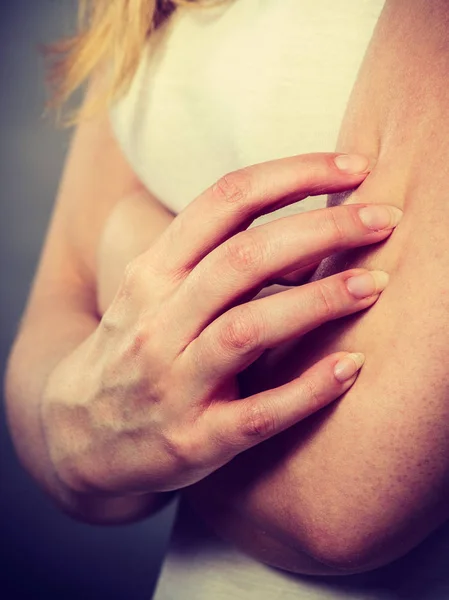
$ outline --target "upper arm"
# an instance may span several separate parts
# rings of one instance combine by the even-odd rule
[[[284,514],[293,507],[297,518],[292,526],[296,540],[313,555],[327,563],[345,567],[375,566],[386,563],[405,553],[446,520],[449,514],[447,499],[449,476],[449,374],[446,355],[449,343],[449,255],[446,248],[449,217],[444,196],[420,193],[411,188],[395,195],[380,164],[376,174],[368,178],[351,198],[351,202],[389,202],[389,198],[404,198],[404,217],[392,236],[377,247],[342,253],[323,262],[320,276],[356,266],[383,269],[390,273],[390,283],[374,306],[362,313],[329,323],[306,336],[281,359],[274,385],[290,380],[320,358],[336,350],[361,351],[366,355],[366,361],[354,385],[337,401],[263,445],[261,450],[267,461],[259,471],[247,499],[260,518],[269,510],[269,498],[278,504],[277,515],[270,514],[270,519],[285,528]],[[263,504],[255,503],[266,494]],[[243,460],[252,461],[249,452]],[[276,491],[284,489],[281,499]]]
[[[322,263],[321,276],[358,265],[389,271],[391,281],[376,303],[365,311],[318,328],[299,341],[268,352],[273,364],[269,388],[300,375],[307,366],[335,350],[363,351],[367,359],[354,385],[338,400],[279,435],[239,455],[204,484],[202,498],[222,496],[220,520],[225,523],[236,512],[244,522],[283,543],[284,548],[304,551],[327,563],[350,571],[365,570],[385,564],[406,553],[447,520],[449,465],[448,373],[446,356],[449,339],[449,274],[447,183],[449,148],[448,90],[447,81],[448,47],[441,35],[447,33],[447,2],[433,3],[430,11],[425,3],[387,2],[353,89],[339,135],[338,151],[362,152],[379,158],[375,168],[353,195],[350,201],[391,203],[405,208],[404,218],[390,237],[376,248],[349,251]],[[270,554],[264,550],[258,554],[276,560],[276,550]],[[416,39],[425,40],[418,53]]]
[[[367,359],[355,384],[343,397],[320,413],[285,434],[291,449],[280,476],[293,475],[299,485],[295,492],[299,513],[313,520],[313,540],[306,540],[302,531],[298,534],[322,558],[347,564],[387,562],[405,553],[448,518],[447,491],[449,480],[449,373],[446,356],[449,340],[449,254],[446,249],[449,220],[443,197],[433,199],[413,196],[413,190],[408,190],[403,220],[391,238],[379,248],[346,253],[324,263],[322,275],[353,266],[384,269],[390,273],[390,283],[374,307],[365,312],[327,325],[308,336],[297,348],[300,353],[309,352],[307,356],[290,355],[291,376],[300,374],[304,367],[335,350],[363,351]],[[354,196],[378,202],[380,185],[372,180]],[[302,528],[312,523],[305,520],[299,523]]]
[[[388,240],[372,247],[348,251],[323,262],[318,277],[356,266],[383,269],[390,273],[390,283],[374,306],[361,313],[331,322],[311,332],[298,342],[275,350],[270,388],[297,377],[309,366],[334,351],[359,351],[365,353],[366,361],[355,383],[341,398],[293,427],[240,455],[211,477],[206,493],[221,494],[224,486],[231,511],[247,517],[246,521],[291,548],[306,552],[327,565],[356,572],[385,564],[404,554],[445,521],[449,513],[447,498],[449,479],[449,375],[446,356],[449,340],[449,255],[446,249],[449,215],[443,196],[427,194],[413,188],[401,189],[402,181],[392,177],[381,164],[350,198],[351,202],[404,202],[404,218]],[[263,559],[271,562],[268,542]]]
[[[53,302],[75,294],[78,302],[95,313],[96,253],[100,234],[107,216],[121,197],[143,187],[124,158],[111,130],[108,114],[104,112],[94,118],[84,121],[77,126],[72,139],[49,224],[32,290],[28,311],[32,310],[35,303],[51,298]],[[92,83],[87,94],[95,93],[96,85]]]

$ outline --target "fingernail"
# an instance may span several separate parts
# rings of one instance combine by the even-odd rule
[[[345,357],[337,362],[334,368],[334,374],[337,380],[341,382],[344,382],[351,378],[362,366],[364,364],[365,358],[364,354],[360,353],[348,353]]]
[[[352,154],[343,154],[335,157],[334,161],[338,169],[346,173],[351,174],[355,174],[362,173],[368,170],[368,168],[370,165],[370,160],[366,157],[362,155]]]
[[[395,227],[400,221],[403,215],[403,211],[394,206],[388,205],[372,205],[370,206],[365,206],[359,210],[359,217],[363,224],[368,228],[376,231]]]
[[[387,272],[380,270],[374,270],[362,274],[350,277],[345,282],[348,290],[355,298],[362,299],[382,292],[387,286],[389,279],[389,275]]]

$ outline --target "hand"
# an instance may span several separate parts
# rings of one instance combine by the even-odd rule
[[[386,283],[362,269],[353,269],[321,281],[250,301],[268,282],[309,265],[338,250],[372,244],[386,239],[395,225],[398,211],[393,207],[374,207],[371,229],[361,221],[360,206],[328,208],[295,215],[246,230],[256,217],[308,196],[352,188],[360,184],[367,173],[351,174],[337,169],[333,153],[303,155],[255,165],[225,176],[183,210],[148,250],[129,263],[117,293],[93,335],[51,373],[44,398],[42,416],[51,458],[59,477],[74,490],[114,495],[167,491],[187,486],[207,476],[239,453],[284,430],[340,396],[356,379],[354,359],[346,359],[350,372],[344,382],[336,378],[333,367],[348,353],[335,351],[287,385],[240,400],[236,376],[268,348],[297,337],[322,323],[372,306]],[[349,277],[364,274],[365,292],[353,295],[345,284]]]

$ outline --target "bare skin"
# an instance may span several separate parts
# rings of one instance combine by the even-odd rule
[[[5,382],[5,400],[10,429],[19,458],[24,466],[60,509],[76,519],[101,524],[122,523],[140,519],[154,512],[170,499],[171,494],[149,494],[144,496],[108,497],[91,494],[80,494],[63,483],[51,461],[44,433],[41,411],[43,394],[49,376],[61,360],[75,350],[99,325],[96,294],[97,282],[97,251],[104,224],[112,210],[118,205],[123,197],[142,193],[143,187],[124,159],[114,139],[107,118],[102,116],[80,126],[74,136],[37,271],[20,328],[9,358]],[[172,214],[157,202],[153,206],[151,222],[147,225],[147,235],[154,237],[166,228],[173,218]],[[97,83],[91,87],[91,93],[96,93]]]
[[[380,378],[377,372],[386,348],[394,348],[395,340],[376,337],[374,333],[391,318],[396,322],[398,310],[405,309],[412,325],[423,328],[416,318],[417,307],[423,307],[422,296],[414,302],[394,304],[394,292],[389,292],[391,301],[378,304],[361,318],[343,320],[341,328],[332,326],[333,336],[323,328],[314,341],[316,352],[307,353],[308,366],[304,353],[294,351],[294,361],[289,361],[287,352],[293,348],[286,343],[281,352],[268,352],[262,364],[271,366],[273,377],[270,382],[290,383],[318,358],[328,356],[330,352],[339,352],[342,344],[354,351],[365,346],[373,367],[366,379],[358,381],[362,394],[356,397],[349,391],[334,409],[322,410],[316,416],[316,424],[309,418],[301,424],[307,429],[303,435],[298,424],[282,433],[278,431],[272,440],[256,446],[189,489],[192,501],[218,531],[233,539],[249,552],[257,557],[259,541],[264,540],[264,554],[259,559],[298,572],[320,572],[310,556],[331,566],[321,568],[321,572],[363,570],[384,563],[407,550],[447,517],[439,500],[444,482],[445,455],[439,444],[443,438],[444,430],[435,428],[435,422],[448,420],[442,415],[444,372],[435,373],[432,380],[434,403],[433,407],[432,436],[427,428],[417,429],[415,425],[426,416],[419,413],[422,397],[429,390],[415,385],[409,392],[419,390],[415,404],[404,421],[407,440],[414,436],[418,457],[430,455],[441,457],[441,462],[432,464],[431,477],[420,477],[420,486],[416,487],[416,478],[408,481],[414,484],[413,504],[403,514],[403,520],[397,519],[400,512],[391,511],[387,516],[402,524],[395,544],[392,554],[385,553],[385,540],[380,537],[380,548],[361,546],[363,532],[359,525],[368,521],[391,530],[389,519],[383,521],[378,511],[382,504],[379,499],[356,494],[357,489],[365,492],[374,472],[363,468],[374,457],[381,457],[374,469],[380,486],[390,485],[388,466],[393,456],[401,467],[414,476],[417,457],[403,451],[394,453],[388,439],[376,434],[365,454],[361,451],[359,438],[353,436],[345,424],[357,422],[364,434],[370,431],[370,423],[374,423],[384,431],[388,429],[382,421],[382,412],[370,396],[369,390],[380,380],[392,391],[392,374],[387,372]],[[128,489],[139,496],[121,496],[128,471],[122,468],[118,477],[112,478],[101,476],[77,472],[74,479],[67,478],[65,482],[51,453],[39,425],[38,408],[45,382],[61,361],[79,348],[98,326],[95,304],[95,289],[98,284],[94,257],[107,217],[127,192],[139,190],[138,181],[125,174],[120,185],[108,191],[108,205],[100,204],[104,212],[96,218],[88,236],[73,240],[73,246],[64,248],[65,264],[58,263],[62,241],[61,222],[73,226],[66,209],[60,209],[53,230],[57,232],[50,240],[40,272],[21,335],[11,362],[8,393],[10,418],[23,461],[65,509],[87,520],[121,521],[149,514],[168,498],[144,493],[135,478]],[[422,173],[413,160],[420,155],[418,151],[408,154],[407,170],[399,169],[401,176],[393,176],[398,166],[397,156],[379,153],[379,147],[390,148],[394,154],[400,144],[401,129],[395,129],[400,137],[382,135],[382,126],[389,132],[402,114],[402,104],[396,116],[390,112],[391,120],[386,123],[382,106],[367,119],[361,119],[365,127],[355,127],[353,122],[345,125],[348,136],[340,141],[345,150],[355,145],[359,151],[378,154],[379,162],[375,171],[359,189],[363,203],[379,202],[379,198],[390,200],[394,194],[396,206],[405,206],[413,217],[413,225],[398,230],[396,237],[392,236],[389,244],[379,245],[378,249],[345,255],[349,265],[376,267],[398,273],[396,295],[413,276],[419,281],[426,279],[443,292],[441,279],[435,271],[421,273],[414,263],[404,259],[414,254],[411,246],[412,234],[438,204],[442,188],[433,187],[435,203],[428,204],[425,213],[419,212],[417,198],[429,187],[426,180],[417,182],[416,189],[408,195],[404,192],[416,172]],[[43,351],[32,346],[40,334],[39,325],[46,330],[61,327],[60,337],[54,340],[45,357],[45,367],[28,390],[19,390],[23,371],[36,373],[37,365],[43,365]],[[252,458],[256,456],[260,465],[265,449],[282,448],[283,462],[276,461],[261,475],[254,471]],[[427,498],[424,517],[411,537],[407,530],[407,517],[423,505],[423,497]],[[445,341],[440,332],[424,328],[422,342],[427,345],[429,335],[439,344]],[[242,381],[249,390],[259,394],[260,380],[249,377]],[[396,502],[403,502],[403,494],[410,495],[409,487],[402,485],[393,490]],[[338,271],[337,264],[324,263],[316,278]],[[430,325],[441,322],[435,306],[427,306]],[[387,404],[379,406],[392,414],[388,400],[396,397],[381,390]],[[416,114],[410,109],[406,126],[417,126]],[[51,273],[66,273],[67,263],[71,267],[65,277],[57,283]],[[350,533],[338,547],[334,541],[344,533],[343,524]],[[422,246],[419,251],[422,256],[428,256],[437,248]],[[106,312],[109,303],[107,293],[103,291],[101,305]],[[399,15],[405,4],[391,2],[391,6],[399,11],[390,16]],[[440,218],[440,229],[432,226],[432,234],[437,237],[445,227]],[[425,142],[431,145],[422,130],[423,139],[417,139],[415,151]],[[411,264],[413,274],[401,272],[403,263]],[[226,489],[228,503],[216,495],[220,489]],[[434,180],[443,185],[437,176],[442,164],[435,164]],[[60,375],[70,372],[70,362],[66,361]],[[99,190],[95,185],[89,189],[91,200]],[[86,487],[97,488],[101,494],[86,493]],[[329,506],[335,507],[333,521],[329,521]],[[324,417],[328,418],[329,428],[319,427]],[[113,488],[116,497],[100,496]],[[372,82],[380,85],[383,77],[381,72]],[[410,339],[399,338],[400,343],[410,347]],[[320,485],[318,498],[322,503],[316,502],[317,495],[313,485]],[[60,312],[55,311],[55,301],[60,298]],[[72,213],[82,222],[84,212]],[[33,397],[34,409],[24,403]],[[69,320],[67,311],[68,299],[72,310]],[[279,498],[278,489],[290,491]],[[27,448],[22,439],[34,440]],[[61,206],[70,206],[69,200],[61,200]],[[400,381],[405,394],[407,379]],[[349,488],[354,501],[347,503]],[[133,253],[126,249],[127,263]],[[79,227],[79,231],[86,231],[86,222]],[[115,286],[108,282],[109,295]],[[386,82],[385,89],[389,90],[392,82]],[[445,268],[440,261],[436,269]],[[73,361],[78,367],[86,363]],[[59,445],[53,440],[53,451]],[[71,211],[77,203],[72,199]],[[354,111],[357,117],[357,96]],[[381,355],[376,354],[377,347],[381,349]],[[359,475],[364,486],[354,476]],[[367,507],[365,515],[360,507]],[[352,559],[359,554],[359,562]],[[313,522],[315,528],[306,528]],[[324,458],[332,463],[323,464]],[[73,292],[67,296],[67,288]],[[429,492],[433,485],[433,497]],[[330,550],[323,546],[328,543]]]
[[[189,490],[191,502],[215,530],[264,562],[302,573],[330,573],[318,565],[311,565],[301,552],[304,548],[339,575],[371,570],[405,554],[446,521],[449,474],[447,397],[449,392],[446,359],[449,327],[446,240],[449,225],[447,207],[447,172],[449,128],[449,97],[446,84],[449,61],[447,38],[449,15],[447,2],[395,1],[386,4],[355,87],[341,128],[338,150],[363,151],[379,158],[374,171],[353,194],[331,196],[329,204],[393,201],[404,210],[404,220],[387,243],[365,249],[341,253],[323,261],[313,279],[319,279],[349,267],[381,268],[391,273],[390,285],[372,311],[317,329],[301,341],[267,352],[245,381],[249,391],[288,381],[311,363],[336,348],[362,348],[368,359],[355,385],[339,401],[254,450],[249,451]]]
[[[369,227],[362,222],[358,207],[328,209],[286,220],[281,237],[276,221],[247,233],[245,229],[258,214],[308,195],[355,188],[366,176],[366,160],[355,174],[338,168],[332,154],[305,155],[259,165],[228,176],[210,188],[175,218],[147,193],[151,216],[148,221],[145,251],[127,248],[126,238],[136,240],[135,231],[114,236],[114,266],[107,267],[109,284],[101,286],[101,254],[106,254],[102,237],[111,224],[109,217],[125,207],[123,198],[141,196],[142,188],[114,142],[106,117],[81,124],[75,136],[29,301],[9,361],[5,387],[9,424],[22,463],[64,511],[89,522],[113,523],[139,519],[155,511],[171,498],[171,491],[192,484],[231,460],[235,455],[271,437],[341,395],[354,382],[360,361],[348,360],[354,372],[344,382],[332,372],[345,353],[336,352],[275,394],[284,397],[284,413],[274,420],[272,391],[257,393],[243,402],[232,402],[239,397],[235,376],[266,349],[331,319],[372,306],[384,286],[368,273],[370,285],[363,297],[355,296],[346,285],[346,280],[365,271],[351,270],[322,283],[291,290],[284,302],[304,306],[304,315],[260,330],[255,345],[255,332],[270,314],[281,314],[282,305],[274,295],[251,304],[251,311],[242,312],[246,302],[268,283],[293,271],[306,268],[339,249],[375,243],[389,236],[394,226],[394,209],[383,207],[385,223]],[[235,193],[244,180],[254,190],[251,199]],[[257,253],[266,259],[254,273],[251,257]],[[290,243],[300,236],[305,250],[300,256]],[[329,311],[327,295],[340,298]],[[250,318],[253,325],[250,341],[246,324]],[[120,275],[113,286],[110,282],[113,273]],[[213,274],[220,272],[222,276],[213,284]],[[276,242],[277,252],[267,251]],[[211,300],[199,305],[198,298]]]

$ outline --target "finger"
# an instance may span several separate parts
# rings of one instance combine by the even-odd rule
[[[151,247],[151,257],[158,260],[159,268],[174,275],[187,272],[214,248],[236,232],[246,229],[256,217],[303,199],[310,195],[318,195],[346,190],[358,186],[369,173],[369,160],[364,157],[354,157],[361,172],[353,173],[339,169],[334,160],[339,155],[334,153],[310,153],[266,162],[250,166],[225,175],[180,212],[172,223]]]
[[[299,377],[281,386],[254,395],[244,399],[214,404],[204,413],[203,418],[207,419],[205,426],[209,430],[211,439],[221,458],[228,460],[237,454],[281,432],[314,413],[339,397],[350,388],[355,381],[364,360],[363,354],[355,353],[339,352],[326,357],[307,370]],[[341,359],[343,362],[343,371],[340,370],[340,379],[344,376],[349,377],[343,381],[337,379],[334,370]]]
[[[368,245],[385,239],[397,223],[402,213],[398,208],[385,205],[370,205],[355,204],[316,210],[279,219],[238,234],[211,252],[189,275],[171,299],[170,311],[182,325],[184,348],[215,318],[225,310],[241,301],[242,294],[250,292],[254,295],[265,286],[267,281],[280,277],[298,268],[306,267],[336,252],[346,249]],[[384,229],[372,230],[360,218],[367,210],[371,213],[385,213]],[[379,216],[376,227],[381,223]]]
[[[326,322],[366,309],[374,303],[388,283],[388,275],[382,271],[369,271],[365,269],[352,269],[309,284],[255,300],[233,308],[211,323],[185,350],[185,359],[196,365],[201,365],[196,382],[203,391],[203,397],[207,397],[223,379],[231,377],[244,370],[266,350],[302,336]]]

